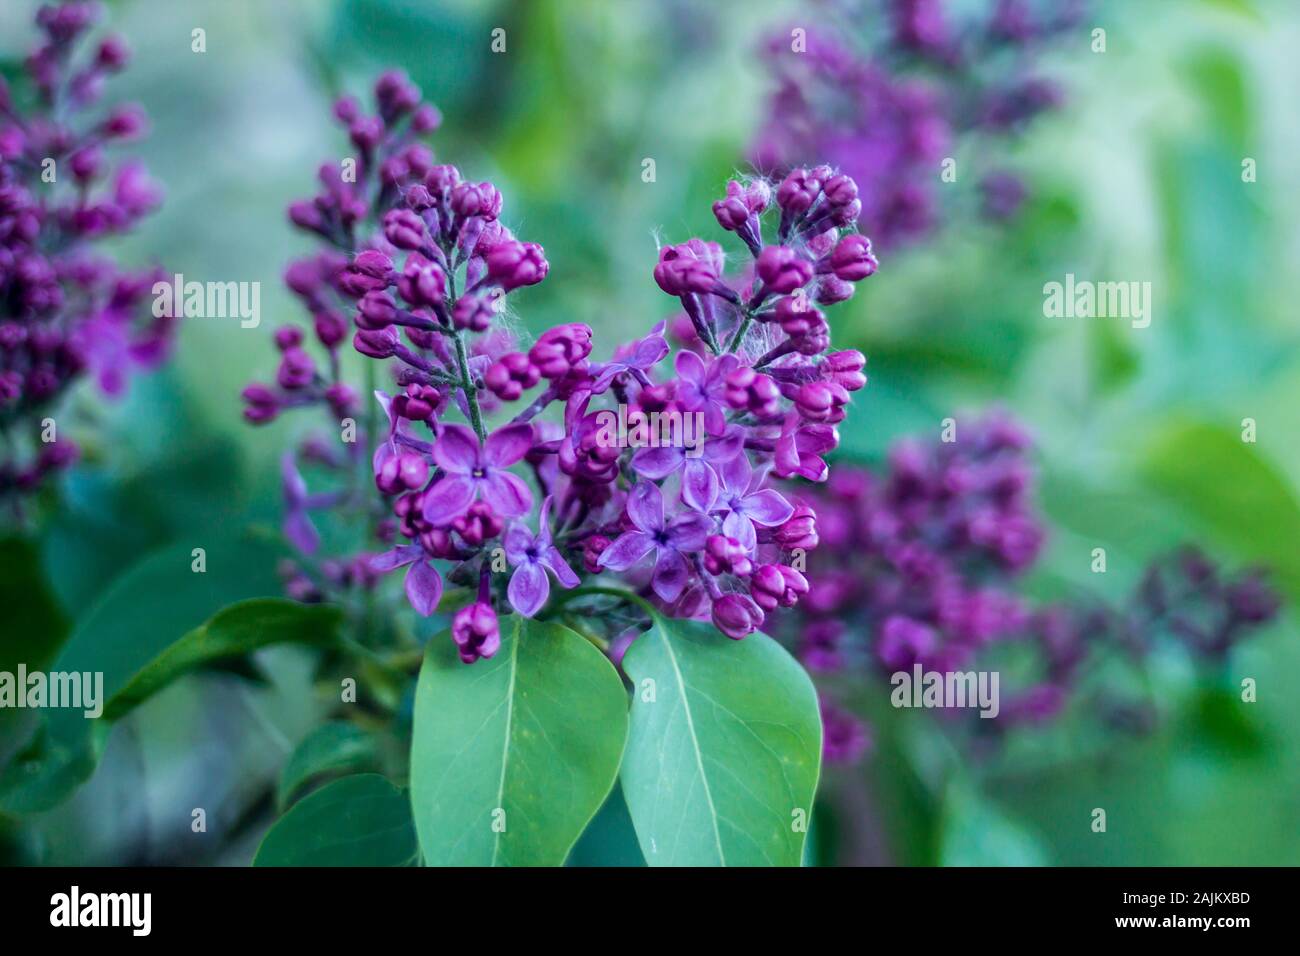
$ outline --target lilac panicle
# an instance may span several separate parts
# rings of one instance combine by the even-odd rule
[[[856,232],[857,186],[830,166],[796,170],[782,182],[732,182],[715,210],[723,229],[737,233],[752,263],[732,277],[720,244],[697,238],[661,250],[650,277],[684,309],[698,337],[674,355],[662,321],[636,340],[597,353],[591,328],[577,321],[547,329],[531,344],[520,343],[500,320],[501,310],[550,271],[541,246],[516,239],[504,222],[509,207],[496,185],[469,180],[423,145],[420,95],[404,76],[389,72],[377,83],[374,115],[349,98],[335,107],[357,154],[357,182],[342,181],[331,164],[322,168],[320,193],[290,206],[290,221],[319,238],[323,251],[291,265],[284,278],[310,312],[320,359],[302,328],[280,330],[274,340],[282,358],[273,381],[245,388],[245,418],[267,424],[289,407],[322,406],[335,422],[360,416],[360,390],[342,381],[339,351],[347,344],[385,368],[362,440],[335,450],[316,445],[291,457],[294,481],[286,481],[286,535],[306,556],[320,546],[311,510],[359,518],[378,549],[334,563],[313,559],[315,587],[302,587],[308,561],[293,571],[294,592],[323,597],[405,567],[406,599],[421,616],[436,612],[446,583],[475,589],[474,601],[454,616],[450,634],[465,662],[492,656],[500,646],[500,614],[554,614],[573,600],[608,602],[610,588],[627,593],[611,608],[567,618],[586,627],[610,624],[612,648],[643,619],[639,598],[666,614],[713,621],[722,633],[737,640],[756,630],[775,609],[793,607],[809,590],[778,531],[797,514],[777,480],[827,477],[823,455],[835,447],[851,393],[865,385],[861,354],[829,351],[829,327],[820,306],[844,298],[877,268],[869,239]],[[298,462],[364,480],[312,495],[295,468]],[[609,421],[633,415],[667,420],[663,442],[620,433]],[[554,595],[552,581],[571,591],[597,578],[601,593]]]
[[[1002,669],[1001,710],[995,719],[976,721],[984,733],[1055,720],[1085,694],[1108,722],[1133,726],[1130,716],[1148,709],[1145,705],[1117,702],[1115,693],[1097,691],[1084,679],[1103,656],[1139,664],[1160,642],[1180,644],[1212,672],[1238,642],[1276,616],[1280,600],[1259,568],[1229,576],[1199,550],[1188,548],[1153,561],[1128,602],[1113,607],[1085,598],[1039,605],[1018,594],[1018,579],[1036,564],[1045,537],[1042,522],[1034,510],[1029,436],[1015,421],[996,411],[980,419],[958,421],[955,442],[900,440],[879,472],[839,465],[824,490],[808,491],[775,537],[786,546],[814,549],[808,564],[807,591],[781,630],[823,685],[859,674],[888,689],[890,675],[919,665],[926,671]],[[851,741],[854,733],[823,689],[827,760],[845,758],[858,749],[834,743],[837,735]],[[754,592],[764,608],[780,604],[788,582],[761,567],[754,572]],[[1002,662],[1010,654],[1026,660],[1022,681],[1009,687]],[[835,734],[828,713],[838,714]]]
[[[1088,0],[979,0],[974,4],[940,0],[850,0],[839,12],[825,11],[806,26],[805,49],[792,49],[790,30],[774,32],[762,51],[775,80],[763,125],[749,150],[756,168],[781,172],[811,161],[832,161],[854,178],[860,188],[861,224],[886,250],[922,239],[937,229],[942,185],[937,172],[956,139],[977,133],[993,137],[1014,135],[1040,114],[1060,106],[1062,95],[1056,84],[1037,73],[1037,62],[1043,52],[1081,22]],[[975,174],[984,195],[984,211],[992,219],[1010,219],[1027,195],[1019,176],[996,167]],[[721,223],[743,223],[744,198],[732,197],[714,209]],[[879,25],[873,32],[855,29],[860,22]],[[860,44],[847,43],[845,37],[864,37]]]
[[[119,145],[141,136],[146,121],[138,106],[102,107],[100,101],[108,77],[126,67],[130,54],[122,38],[109,35],[87,50],[87,36],[104,12],[98,3],[66,2],[41,6],[35,18],[42,39],[24,62],[27,83],[12,90],[0,77],[0,428],[7,439],[0,454],[0,508],[20,514],[24,498],[79,456],[76,444],[42,424],[63,396],[83,377],[92,378],[107,397],[120,396],[134,371],[156,367],[169,353],[174,321],[172,314],[148,308],[154,283],[163,277],[160,270],[127,271],[97,246],[105,240],[127,232],[161,203],[161,192],[137,161],[111,162]]]

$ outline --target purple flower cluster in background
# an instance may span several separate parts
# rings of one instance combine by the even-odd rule
[[[305,555],[320,544],[310,511],[342,507],[366,510],[388,551],[320,564],[316,581],[294,577],[303,597],[403,568],[408,602],[424,616],[437,609],[446,580],[473,590],[473,601],[455,613],[450,632],[465,662],[491,656],[499,646],[498,611],[534,616],[546,607],[554,585],[573,590],[583,577],[620,575],[621,586],[675,616],[709,620],[733,639],[752,633],[777,606],[794,606],[810,585],[788,558],[801,544],[808,521],[773,484],[778,478],[823,481],[851,393],[866,384],[860,352],[831,352],[823,306],[843,300],[878,267],[869,240],[854,229],[861,204],[855,181],[830,167],[796,168],[779,182],[732,182],[713,208],[718,224],[741,239],[749,260],[730,278],[722,246],[699,238],[661,248],[652,278],[684,311],[692,345],[671,359],[663,322],[601,361],[593,359],[592,330],[579,322],[551,328],[525,349],[503,319],[511,293],[544,280],[549,268],[541,246],[519,240],[501,223],[502,195],[491,183],[469,181],[414,138],[438,125],[436,114],[403,76],[390,72],[376,84],[377,116],[347,98],[334,109],[358,152],[355,181],[340,179],[336,165],[321,167],[322,194],[290,207],[291,220],[332,248],[290,267],[287,280],[313,313],[316,337],[329,356],[323,368],[306,352],[301,330],[282,328],[275,339],[283,354],[275,383],[247,387],[245,417],[258,424],[293,406],[324,405],[336,419],[355,414],[355,393],[342,381],[339,349],[350,333],[355,351],[389,365],[397,392],[375,391],[384,427],[365,437],[377,499],[359,500],[353,485],[311,495],[296,466],[305,457],[348,470],[347,456],[316,443],[286,460],[287,534]],[[609,424],[619,417],[669,422],[666,442],[630,439]]]
[[[1000,713],[995,720],[973,722],[986,732],[1051,720],[1089,689],[1085,681],[1104,660],[1117,658],[1135,666],[1172,638],[1208,666],[1222,661],[1232,646],[1277,614],[1279,599],[1258,568],[1227,576],[1198,550],[1188,548],[1153,561],[1133,595],[1117,607],[1089,598],[1039,605],[1018,594],[1017,578],[1035,564],[1045,535],[1032,503],[1033,474],[1027,459],[1031,444],[1025,430],[999,412],[957,424],[954,442],[904,440],[895,446],[882,473],[839,465],[826,487],[804,494],[801,507],[815,508],[805,543],[817,549],[809,563],[811,589],[781,630],[810,670],[828,684],[838,675],[871,674],[887,689],[889,675],[920,665],[925,672],[996,669],[1019,677],[1010,687],[1004,678]],[[851,729],[857,718],[824,699],[828,720],[828,758],[856,758],[865,746],[865,734]],[[1099,708],[1119,720],[1143,711],[1145,704],[1111,699]]]
[[[832,162],[856,179],[863,191],[862,225],[885,250],[925,237],[938,227],[942,160],[953,155],[958,139],[969,135],[1000,136],[1020,130],[1037,115],[1061,104],[1060,87],[1037,73],[1034,63],[1046,47],[1081,22],[1087,2],[1070,0],[984,0],[973,5],[934,0],[857,0],[823,7],[816,16],[770,38],[763,50],[777,83],[749,157],[758,169],[779,172],[812,159]],[[1016,214],[1027,193],[1021,178],[1006,169],[984,167],[979,176],[985,215],[1004,220]],[[863,48],[847,45],[842,38],[862,33],[862,23],[885,24]]]
[[[28,84],[12,90],[0,77],[0,429],[5,439],[0,451],[0,500],[17,509],[23,497],[77,457],[77,445],[43,422],[59,398],[84,375],[91,375],[107,395],[121,394],[133,369],[154,367],[166,357],[175,323],[170,314],[156,316],[148,306],[154,282],[161,278],[161,270],[127,271],[95,247],[101,240],[126,232],[161,203],[161,193],[137,161],[111,165],[110,149],[143,135],[146,119],[138,106],[97,109],[107,78],[125,67],[130,55],[121,37],[107,35],[82,56],[79,44],[103,12],[98,3],[72,2],[41,6],[36,19],[42,40],[24,62]]]

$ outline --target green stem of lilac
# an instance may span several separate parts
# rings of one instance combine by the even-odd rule
[[[471,423],[481,444],[486,439],[486,435],[481,412],[477,399],[477,390],[470,374],[467,351],[462,334],[458,330],[455,334],[456,354],[458,368],[461,378],[460,386],[465,393],[467,405],[469,409]]]
[[[742,341],[753,321],[754,315],[750,310],[746,309],[743,319],[729,343],[726,349],[727,353],[734,353]]]

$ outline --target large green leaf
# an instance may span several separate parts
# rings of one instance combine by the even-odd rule
[[[595,647],[571,630],[557,624],[531,621],[516,615],[502,621],[502,646],[493,658],[463,665],[447,634],[432,638],[417,685],[411,758],[411,797],[423,856],[429,865],[560,865],[613,786],[627,733],[627,696],[614,667]]]
[[[105,705],[104,718],[111,720],[119,719],[140,703],[186,673],[235,659],[275,644],[330,645],[337,640],[337,631],[342,615],[340,609],[326,605],[305,605],[285,599],[261,598],[241,602],[224,609],[203,625],[191,631],[166,648],[135,675]]]
[[[631,728],[621,774],[622,785],[645,859],[652,865],[800,865],[820,769],[821,729],[816,693],[808,676],[795,660],[770,637],[757,633],[733,642],[705,623],[656,618],[653,627],[633,643],[622,664],[634,683]]]
[[[110,701],[170,645],[226,605],[253,595],[274,593],[280,588],[274,571],[275,551],[248,541],[222,542],[210,540],[196,543],[205,548],[206,571],[195,572],[190,544],[167,546],[124,573],[83,616],[50,669],[103,675],[103,694]],[[31,812],[51,808],[71,793],[93,770],[112,721],[86,719],[78,709],[48,709],[42,713],[39,728],[29,743],[0,774],[0,811]]]
[[[376,742],[373,736],[353,724],[343,721],[332,721],[316,728],[299,744],[283,767],[276,798],[281,807],[287,806],[294,796],[311,780],[325,774],[334,774],[372,767],[377,763]]]
[[[399,866],[415,864],[418,848],[407,795],[378,774],[360,774],[342,778],[305,797],[280,818],[266,835],[254,859],[254,866]]]

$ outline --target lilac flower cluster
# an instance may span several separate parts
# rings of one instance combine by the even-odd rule
[[[774,34],[764,50],[777,82],[762,127],[750,150],[751,161],[761,170],[783,170],[814,157],[833,161],[857,180],[864,193],[863,226],[885,249],[922,238],[936,228],[941,160],[951,155],[955,139],[974,133],[1001,137],[1019,130],[1040,113],[1058,106],[1063,97],[1057,85],[1036,73],[1033,62],[1050,43],[1080,23],[1087,3],[1025,0],[987,0],[968,13],[943,0],[859,0],[841,14],[847,21],[887,23],[868,49],[855,49],[840,41],[848,33],[828,11],[802,26],[801,44],[793,43],[791,31]],[[989,169],[980,178],[985,214],[997,220],[1013,217],[1027,194],[1021,179],[1005,169]]]
[[[1117,658],[1136,666],[1168,636],[1209,664],[1221,661],[1233,645],[1277,615],[1279,599],[1258,568],[1227,576],[1199,550],[1188,548],[1153,561],[1133,596],[1115,608],[1087,598],[1039,606],[1017,594],[1016,579],[1036,562],[1045,534],[1033,510],[1028,434],[1002,413],[992,413],[981,419],[958,423],[954,442],[901,441],[892,451],[884,474],[840,466],[824,488],[804,495],[804,506],[816,508],[810,591],[782,630],[809,668],[826,683],[842,673],[892,674],[914,668],[940,672],[989,667],[991,661],[1015,658],[1021,684],[1003,688],[1001,710],[995,721],[977,721],[982,731],[998,731],[1057,718],[1084,690],[1085,680],[1103,660]],[[857,759],[867,744],[862,723],[823,694],[824,721],[837,732],[827,737],[827,759]],[[1106,693],[1099,711],[1120,719],[1144,711],[1143,705]]]
[[[424,616],[438,608],[445,579],[468,585],[475,598],[453,616],[451,634],[465,662],[492,656],[500,645],[498,611],[534,616],[546,608],[553,584],[573,590],[583,577],[619,573],[625,586],[673,615],[709,620],[733,639],[751,633],[778,606],[793,606],[808,590],[808,581],[787,558],[803,546],[809,519],[772,486],[772,478],[823,481],[851,393],[866,384],[861,353],[829,351],[829,329],[821,306],[846,299],[878,267],[868,239],[853,230],[861,205],[854,180],[828,167],[795,169],[778,184],[733,181],[713,209],[720,225],[740,237],[752,260],[730,280],[721,246],[698,238],[660,249],[653,280],[685,309],[697,348],[682,350],[665,370],[670,349],[662,322],[603,361],[592,361],[592,330],[579,322],[553,327],[524,349],[503,320],[508,296],[547,277],[548,265],[541,246],[519,240],[501,223],[502,197],[495,185],[467,180],[410,137],[437,124],[405,77],[387,73],[376,86],[377,116],[365,116],[352,100],[335,107],[360,154],[356,183],[340,182],[333,166],[322,167],[323,193],[290,209],[292,220],[338,249],[293,265],[287,279],[315,316],[316,336],[330,356],[325,372],[308,356],[296,328],[276,335],[283,356],[275,384],[245,389],[246,418],[260,424],[292,405],[325,404],[336,417],[351,413],[354,394],[340,379],[338,349],[350,324],[357,352],[392,365],[397,393],[375,392],[387,426],[373,436],[372,478],[387,513],[375,529],[391,546],[381,554],[353,558],[326,583],[343,584],[404,568],[408,602]],[[287,533],[304,553],[319,544],[308,510],[342,505],[348,493],[311,495],[291,459],[286,465]],[[666,442],[621,434],[611,423],[619,417],[668,422]],[[523,406],[494,428],[488,418],[514,402]],[[762,224],[769,211],[777,221],[770,243]],[[541,416],[554,405],[563,423]]]
[[[0,497],[14,504],[78,455],[76,444],[54,432],[54,441],[41,422],[63,394],[87,373],[108,396],[122,393],[132,369],[154,367],[167,356],[174,319],[145,308],[162,270],[127,271],[95,247],[101,240],[126,232],[161,202],[161,193],[140,164],[131,160],[114,169],[107,154],[111,147],[140,137],[146,120],[139,106],[120,106],[94,113],[108,77],[126,67],[130,55],[121,37],[104,36],[86,56],[79,53],[80,43],[103,12],[97,3],[67,2],[40,7],[35,19],[43,39],[24,62],[30,89],[11,89],[0,77],[0,430],[6,439],[0,454]]]

